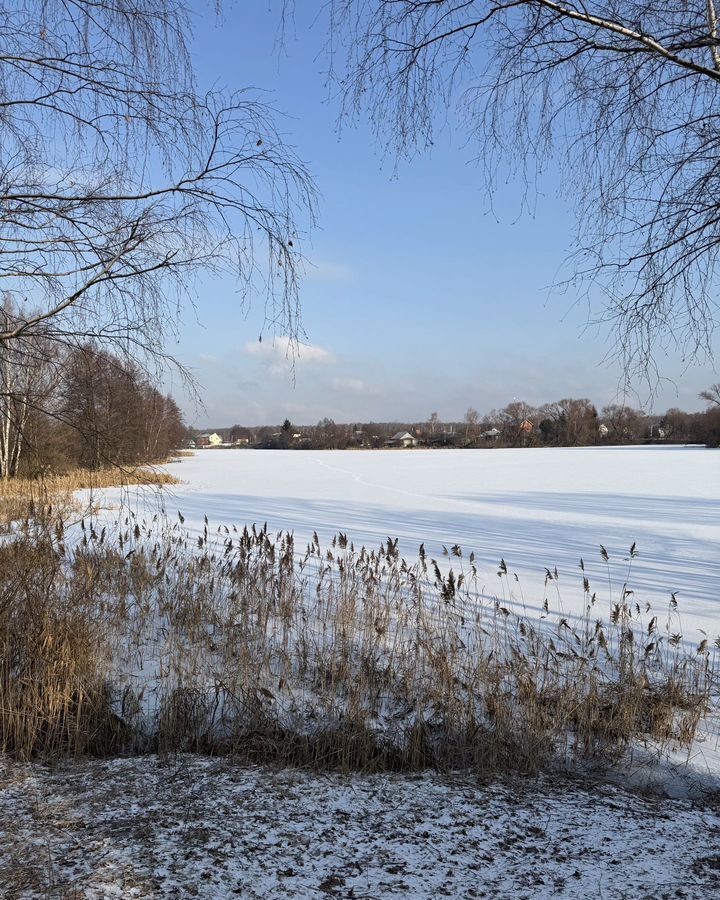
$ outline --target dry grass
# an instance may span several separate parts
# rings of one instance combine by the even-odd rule
[[[180,483],[177,479],[161,470],[145,466],[131,468],[111,467],[98,470],[79,469],[63,475],[56,475],[35,479],[0,479],[0,533],[13,522],[35,517],[56,517],[60,514],[66,515],[78,507],[73,495],[78,491],[133,485],[161,486]]]
[[[446,572],[422,554],[417,564],[407,565],[390,539],[377,550],[357,549],[341,534],[324,550],[316,538],[304,553],[297,553],[291,536],[222,528],[192,540],[179,523],[159,529],[128,516],[120,533],[110,536],[85,524],[72,547],[59,520],[36,521],[0,547],[0,749],[20,757],[118,753],[138,750],[228,752],[249,760],[359,770],[471,767],[483,773],[507,770],[535,771],[564,757],[616,758],[631,742],[646,741],[659,751],[672,744],[690,746],[717,688],[717,645],[685,646],[674,599],[662,615],[637,605],[627,585],[601,601],[585,581],[585,614],[574,621],[553,612],[547,599],[544,623],[525,617],[502,599],[481,596],[474,561],[457,546],[450,551],[454,571]],[[501,562],[499,578],[509,593],[511,575]]]

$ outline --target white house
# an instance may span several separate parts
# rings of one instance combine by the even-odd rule
[[[415,447],[418,443],[418,439],[406,431],[396,433],[387,443],[388,446],[406,447]]]

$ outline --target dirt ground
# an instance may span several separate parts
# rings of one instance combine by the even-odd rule
[[[717,807],[637,795],[609,785],[545,777],[483,784],[466,777],[378,775],[320,775],[302,771],[239,767],[227,761],[181,754],[164,760],[153,757],[68,764],[53,768],[0,763],[0,897],[5,898],[219,898],[231,897],[374,898],[608,898],[720,898],[720,814]]]

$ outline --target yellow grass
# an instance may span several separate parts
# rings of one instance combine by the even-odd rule
[[[0,530],[11,522],[25,519],[41,510],[53,509],[60,515],[75,508],[74,493],[78,491],[133,485],[163,486],[181,483],[178,479],[160,470],[145,466],[132,467],[110,467],[99,470],[77,469],[65,474],[33,479],[14,478],[10,479],[0,479]]]

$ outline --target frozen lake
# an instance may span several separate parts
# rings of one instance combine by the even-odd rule
[[[608,568],[598,552],[601,543],[609,553],[613,598],[617,600],[628,572],[627,551],[635,542],[639,555],[633,564],[629,583],[641,605],[648,600],[660,615],[673,592],[677,592],[686,640],[701,639],[700,627],[713,639],[720,631],[720,452],[697,447],[630,447],[485,450],[293,451],[207,450],[169,465],[169,471],[185,483],[166,491],[161,503],[172,522],[180,511],[190,532],[200,532],[207,514],[211,527],[267,523],[270,531],[291,530],[301,550],[316,530],[324,546],[341,530],[358,545],[376,546],[388,536],[400,539],[401,554],[413,561],[422,542],[429,555],[441,559],[443,545],[460,544],[466,556],[473,549],[487,594],[501,593],[502,587],[496,573],[501,556],[520,582],[509,581],[517,600],[522,595],[529,611],[541,609],[546,568],[558,570],[562,607],[569,612],[582,607],[582,576],[578,563],[582,556],[592,587],[607,604]],[[128,500],[143,516],[156,511],[158,500],[144,491],[139,497],[134,490]],[[551,606],[558,606],[554,583],[548,593]]]
[[[584,614],[588,596],[584,592],[580,558],[597,599],[589,615],[607,623],[627,584],[629,602],[639,606],[637,643],[656,616],[660,641],[678,633],[691,660],[699,643],[708,637],[713,667],[717,667],[716,639],[720,633],[720,453],[697,447],[635,447],[627,448],[425,451],[339,451],[335,452],[206,450],[167,466],[183,483],[163,491],[129,488],[122,499],[118,491],[105,491],[102,518],[127,520],[130,506],[141,521],[139,542],[154,545],[165,522],[190,534],[189,548],[223,559],[229,538],[223,527],[267,524],[269,532],[293,531],[299,556],[316,530],[322,547],[328,549],[334,535],[342,531],[356,544],[376,548],[389,537],[400,539],[400,551],[408,561],[416,561],[420,543],[442,568],[468,573],[470,550],[475,553],[479,582],[469,581],[462,603],[480,603],[493,616],[495,597],[530,619],[545,619],[545,628],[562,630],[563,622]],[[720,771],[716,718],[706,720],[693,748],[669,747],[666,761],[673,768],[690,762],[693,770],[714,779]],[[162,655],[152,639],[139,656],[148,670],[132,670],[128,677],[142,681],[145,701],[154,695],[147,682]],[[307,572],[308,606],[313,608],[315,558]],[[442,553],[457,542],[463,549],[463,559]],[[498,578],[500,557],[505,559],[509,575]],[[195,541],[207,528],[210,548]],[[679,613],[669,607],[672,593],[677,595]],[[650,760],[638,746],[638,766]],[[609,563],[601,557],[600,545],[608,551]],[[547,569],[559,576],[547,582]],[[638,557],[629,560],[633,543]]]

